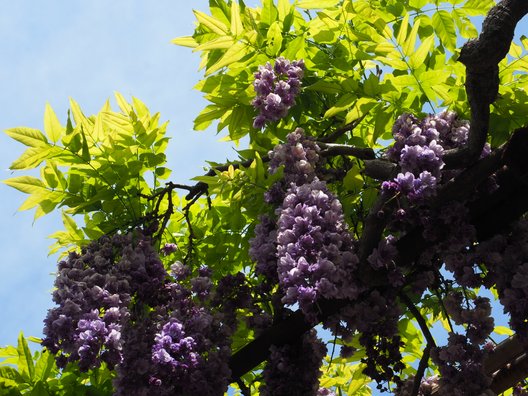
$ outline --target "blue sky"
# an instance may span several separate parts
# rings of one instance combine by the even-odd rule
[[[160,112],[163,120],[170,120],[169,133],[172,139],[167,152],[174,182],[186,182],[190,177],[201,174],[206,160],[223,161],[227,158],[236,159],[236,154],[230,144],[219,142],[220,137],[213,132],[192,132],[192,120],[206,103],[192,88],[202,75],[198,70],[199,56],[188,48],[177,47],[169,42],[174,37],[192,34],[194,23],[192,8],[207,11],[207,0],[180,1],[158,0],[151,2],[123,0],[60,1],[0,0],[0,60],[0,131],[21,125],[42,129],[45,102],[50,103],[64,124],[70,96],[74,98],[87,114],[94,114],[116,90],[129,98],[133,95],[146,103],[152,111]],[[46,237],[62,227],[58,214],[44,217],[33,224],[33,212],[16,212],[25,198],[24,194],[0,184],[0,251],[3,258],[0,262],[0,316],[3,322],[0,328],[0,345],[14,344],[21,329],[27,335],[41,336],[43,317],[52,305],[50,292],[53,284],[51,273],[55,270],[56,257],[47,257],[48,248],[52,241]],[[0,133],[0,179],[12,177],[8,167],[23,151],[23,146]]]

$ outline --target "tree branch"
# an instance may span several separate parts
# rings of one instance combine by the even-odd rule
[[[320,154],[325,157],[340,155],[354,156],[354,157],[365,160],[370,160],[375,158],[374,150],[370,148],[362,148],[344,144],[326,143],[317,141],[317,143],[322,150]]]
[[[471,110],[471,127],[469,133],[468,142],[465,147],[446,151],[443,158],[448,168],[459,168],[476,161],[481,153],[486,141],[489,126],[490,104],[494,102],[498,93],[499,81],[498,75],[499,71],[498,64],[507,54],[514,35],[515,26],[528,11],[528,2],[524,0],[503,0],[491,9],[483,23],[482,31],[478,38],[467,42],[463,47],[458,60],[466,66],[466,89]]]

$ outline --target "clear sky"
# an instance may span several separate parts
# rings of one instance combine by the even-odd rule
[[[223,161],[227,158],[236,159],[236,154],[229,143],[221,143],[214,131],[192,132],[192,120],[206,104],[199,93],[192,88],[202,75],[198,70],[199,56],[188,48],[177,47],[169,42],[173,37],[192,34],[194,25],[192,9],[207,10],[207,0],[161,0],[151,1],[112,0],[68,1],[0,0],[0,131],[21,125],[43,130],[44,103],[49,102],[63,123],[66,119],[69,97],[75,98],[86,114],[95,114],[116,90],[129,98],[133,95],[145,102],[152,112],[160,112],[163,120],[170,120],[169,133],[172,139],[167,152],[174,182],[187,182],[190,177],[201,174],[206,160]],[[26,335],[42,336],[42,319],[51,305],[51,292],[57,257],[47,257],[48,246],[53,242],[47,236],[62,227],[58,214],[45,216],[33,224],[33,212],[16,212],[26,196],[1,183],[0,188],[0,319],[0,345],[13,344],[22,329]],[[0,133],[0,179],[12,177],[8,167],[22,152],[25,147]]]

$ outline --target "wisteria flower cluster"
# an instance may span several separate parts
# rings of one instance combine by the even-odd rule
[[[288,191],[281,208],[278,221],[277,240],[278,246],[277,250],[279,283],[285,294],[282,300],[287,306],[297,303],[306,314],[312,313],[313,305],[318,298],[342,298],[355,299],[360,291],[355,285],[357,281],[350,276],[357,270],[358,259],[354,251],[353,241],[345,223],[341,204],[327,188],[325,183],[316,179],[310,183],[299,186],[293,185]]]
[[[399,192],[405,196],[412,202],[420,202],[434,195],[438,184],[445,181],[446,176],[453,177],[451,173],[441,173],[444,165],[442,158],[444,150],[455,148],[466,143],[470,127],[468,121],[458,119],[456,113],[449,111],[445,111],[438,114],[428,116],[420,120],[412,114],[402,114],[396,121],[392,130],[395,141],[393,146],[386,153],[387,158],[400,166],[401,171],[393,181],[383,183],[382,188],[387,191],[394,191]],[[489,145],[485,146],[483,155],[489,153]]]
[[[257,95],[252,104],[259,112],[253,123],[254,128],[261,129],[267,122],[274,122],[279,120],[287,115],[288,111],[295,103],[295,98],[299,94],[304,71],[304,62],[301,60],[291,62],[283,57],[278,57],[273,66],[269,62],[263,66],[259,66],[258,72],[255,73],[254,88]]]
[[[528,316],[528,220],[522,219],[513,225],[512,229],[503,234],[499,234],[486,241],[479,244],[476,249],[474,254],[466,258],[467,265],[484,264],[488,271],[484,279],[485,285],[495,285],[499,295],[500,302],[503,306],[506,313],[510,314],[510,325],[517,333],[519,337],[528,340],[528,324],[526,320]]]
[[[149,238],[138,229],[128,234],[104,237],[84,248],[81,254],[72,252],[66,261],[61,261],[55,285],[54,300],[59,306],[49,311],[45,324],[43,345],[56,355],[59,367],[63,367],[69,362],[77,362],[82,371],[98,367],[103,361],[118,374],[115,380],[116,395],[167,395],[178,394],[223,395],[228,385],[232,335],[237,326],[236,311],[251,304],[250,292],[243,273],[224,276],[213,288],[212,271],[206,267],[200,267],[194,275],[190,268],[178,262],[171,267],[172,274],[167,273]],[[170,245],[166,250],[173,251],[174,247]]]
[[[122,346],[121,337],[122,323],[128,319],[128,307],[132,298],[136,296],[147,303],[156,304],[166,273],[161,262],[147,239],[139,231],[133,234],[105,237],[91,244],[80,254],[72,251],[66,261],[60,261],[52,300],[59,305],[49,311],[45,321],[43,345],[56,355],[59,368],[71,361],[79,361],[79,366],[83,370],[99,366],[103,360],[112,368],[122,361]]]
[[[316,395],[325,394],[324,390],[319,389],[319,384],[320,368],[322,364],[322,360],[326,354],[326,348],[321,340],[317,338],[315,330],[311,330],[303,335],[302,339],[295,343],[278,347],[272,346],[269,360],[263,372],[264,383],[260,388],[260,396]],[[325,393],[331,395],[330,391]]]

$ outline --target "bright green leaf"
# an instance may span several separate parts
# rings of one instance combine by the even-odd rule
[[[416,69],[422,65],[433,46],[434,42],[434,36],[430,36],[425,38],[415,52],[410,55],[409,64],[413,70]]]
[[[193,10],[193,14],[194,13],[198,22],[212,31],[220,35],[226,35],[228,32],[226,25],[217,19],[202,12],[197,10]]]
[[[238,3],[236,0],[232,0],[231,7],[231,25],[230,29],[232,34],[236,37],[237,37],[242,34],[243,30],[244,30],[243,27],[240,14],[240,8]]]
[[[334,7],[338,4],[339,0],[301,0],[297,2],[297,7],[305,9],[326,9]]]
[[[21,332],[18,338],[18,344],[17,349],[19,357],[18,362],[18,368],[23,376],[27,376],[30,382],[34,379],[35,373],[35,369],[33,360],[32,355],[26,340]]]
[[[511,336],[515,333],[509,328],[504,326],[496,326],[493,331],[495,333],[501,335]]]
[[[267,52],[270,56],[274,57],[278,55],[281,49],[283,40],[282,31],[280,24],[277,20],[271,24],[268,30],[267,35]]]
[[[61,136],[64,132],[66,128],[62,127],[54,111],[48,102],[46,104],[44,116],[44,129],[48,137],[53,143],[57,143],[60,139]]]
[[[215,49],[227,49],[231,47],[235,42],[234,38],[230,36],[221,36],[214,39],[201,44],[194,49],[194,51],[205,51]]]
[[[418,34],[418,30],[420,26],[420,19],[417,19],[414,24],[410,32],[403,45],[403,52],[405,56],[409,56],[414,53],[415,46]]]
[[[448,50],[453,51],[456,46],[456,34],[455,27],[452,16],[448,12],[444,10],[440,10],[435,12],[432,18],[433,27],[435,31],[439,37],[442,43]]]
[[[194,39],[192,36],[181,36],[183,37],[178,37],[171,40],[171,44],[172,43],[176,45],[192,48],[194,48],[199,45],[198,44]]]
[[[4,183],[20,191],[28,194],[39,193],[43,191],[47,191],[46,187],[41,180],[32,176],[19,176],[5,180],[4,179]]]
[[[232,47],[228,49],[222,57],[213,65],[207,69],[206,74],[207,76],[221,69],[222,68],[240,60],[242,58],[247,54],[249,50],[245,44],[240,42],[236,42]]]
[[[44,134],[40,131],[36,129],[25,127],[17,127],[5,131],[7,135],[29,147],[41,147],[49,145],[48,141]]]

